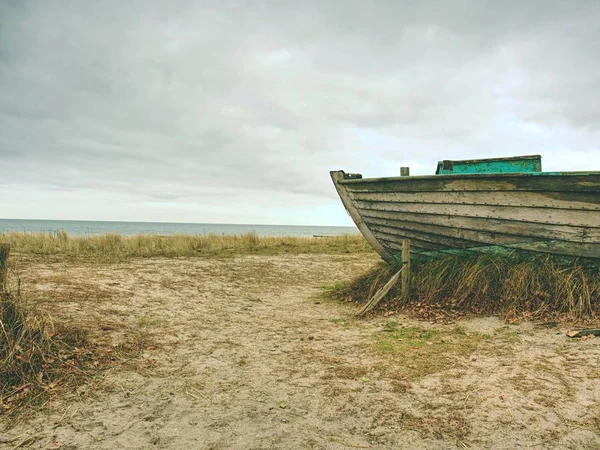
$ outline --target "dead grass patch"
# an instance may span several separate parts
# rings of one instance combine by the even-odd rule
[[[311,360],[319,361],[326,372],[323,376],[324,379],[340,379],[367,382],[376,374],[377,378],[391,382],[395,392],[403,393],[409,389],[411,381],[457,367],[464,360],[489,340],[489,336],[478,333],[469,333],[458,327],[429,329],[416,326],[404,327],[393,321],[389,321],[382,331],[374,335],[369,342],[362,344],[375,356],[377,363],[374,367],[353,363],[342,357],[324,354],[307,349],[303,350]],[[341,320],[333,322],[343,327],[347,327],[347,322]]]
[[[98,373],[134,357],[140,354],[144,346],[144,339],[134,339],[130,342],[112,347],[103,347],[90,342],[86,332],[80,328],[54,324],[51,318],[28,306],[20,296],[10,293],[3,293],[0,302],[0,414],[13,418],[21,414],[26,406],[38,406],[84,382],[92,380]]]
[[[373,427],[399,426],[406,430],[415,432],[425,438],[447,441],[454,441],[459,443],[467,440],[472,432],[472,422],[465,411],[453,409],[448,409],[434,405],[422,405],[421,408],[410,411],[405,410],[398,412],[380,412],[377,416],[373,418]]]
[[[521,318],[535,319],[548,318],[563,318],[592,320],[600,315],[600,265],[593,261],[561,259],[546,255],[524,255],[520,253],[501,254],[451,255],[432,257],[415,257],[412,266],[412,273],[409,300],[400,298],[400,285],[395,285],[379,308],[383,310],[403,310],[430,320],[454,318],[467,314],[488,315],[501,315],[508,319]],[[349,283],[332,286],[323,293],[327,297],[359,302],[367,301],[400,267],[400,263],[390,264],[382,263],[373,270],[360,276]]]
[[[328,380],[332,380],[336,379],[361,381],[365,377],[367,377],[372,370],[371,367],[363,365],[350,363],[347,359],[336,356],[324,354],[318,351],[315,351],[309,348],[302,348],[302,353],[313,361],[318,361],[322,366],[324,373],[321,379]]]
[[[468,333],[458,326],[452,329],[441,328],[430,329],[414,326],[409,327],[399,326],[393,321],[386,324],[385,331],[375,337],[375,341],[371,346],[371,350],[384,357],[390,363],[388,367],[393,368],[392,377],[397,380],[412,380],[451,369],[457,365],[457,361],[465,358],[474,352],[488,337],[478,333]]]
[[[335,378],[347,380],[363,380],[370,373],[370,368],[365,366],[359,365],[340,364],[336,364],[331,367],[329,374],[331,375],[323,377],[326,379],[331,378]]]

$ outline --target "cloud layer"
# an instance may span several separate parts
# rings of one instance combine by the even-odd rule
[[[595,47],[600,40],[600,3],[595,1],[461,2],[263,1],[175,2],[0,1],[0,95],[1,217],[265,223],[349,224],[328,177],[328,171],[340,168],[373,176],[395,175],[400,165],[410,165],[413,173],[433,173],[436,160],[542,153],[546,170],[600,170],[600,64]]]

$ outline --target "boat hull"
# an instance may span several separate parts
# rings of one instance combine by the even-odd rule
[[[600,258],[600,172],[470,174],[362,179],[361,175],[350,175],[340,171],[332,171],[331,177],[345,207],[361,232],[377,252],[386,260],[397,257],[401,251],[403,239],[410,239],[413,251],[424,252],[459,249],[473,249],[496,246],[575,257]]]

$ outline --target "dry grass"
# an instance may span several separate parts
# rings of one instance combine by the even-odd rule
[[[401,326],[393,320],[386,324],[385,332],[376,337],[375,343],[371,346],[371,350],[378,354],[384,356],[388,366],[380,368],[385,372],[393,373],[393,378],[408,381],[436,373],[442,372],[455,365],[457,360],[466,357],[475,351],[475,350],[490,337],[477,333],[468,333],[459,327],[453,329],[449,328],[426,329],[422,327],[408,326]]]
[[[427,328],[420,326],[405,326],[395,320],[390,320],[383,325],[383,329],[373,335],[371,339],[364,344],[364,349],[379,360],[376,365],[370,366],[351,364],[343,357],[309,352],[312,359],[320,361],[330,369],[324,379],[334,378],[359,380],[364,376],[370,376],[377,372],[377,377],[397,383],[396,389],[406,389],[410,382],[433,374],[442,372],[457,365],[457,361],[463,360],[492,340],[490,335],[468,331],[458,326],[442,326]],[[344,329],[350,329],[349,322],[341,319],[331,321]],[[504,335],[501,333],[494,336],[495,342],[508,342]],[[353,322],[359,319],[352,319],[353,326],[358,326]]]
[[[30,405],[41,405],[50,399],[87,381],[93,379],[95,375],[115,364],[139,355],[143,348],[143,342],[129,343],[109,348],[94,344],[87,339],[87,333],[79,327],[54,325],[51,318],[30,306],[17,294],[5,292],[1,294],[0,305],[0,416],[15,417],[24,411],[23,407]]]
[[[410,294],[409,300],[400,299],[400,284],[392,288],[382,308],[405,309],[415,312],[444,311],[451,313],[484,314],[502,315],[508,318],[527,316],[531,318],[566,316],[577,319],[590,319],[600,315],[600,266],[590,261],[556,259],[547,255],[496,254],[466,255],[451,255],[434,258],[413,258]],[[372,271],[357,278],[350,283],[330,289],[327,295],[355,301],[363,301],[369,298],[399,269],[398,265],[381,264]]]
[[[78,365],[74,364],[81,355],[80,349],[85,347],[85,336],[75,330],[62,333],[55,331],[51,321],[43,317],[24,303],[19,295],[5,292],[1,294],[0,307],[0,413],[9,413],[22,404],[36,402],[51,392],[66,375],[71,375],[79,369]]]
[[[134,257],[179,257],[202,256],[224,256],[246,254],[278,254],[287,253],[328,254],[372,252],[371,248],[360,235],[346,235],[326,237],[260,237],[254,233],[239,235],[193,235],[181,234],[168,236],[150,235],[138,235],[129,237],[111,233],[102,235],[83,237],[73,237],[62,231],[50,233],[22,233],[12,232],[0,235],[0,240],[10,244],[15,252],[23,254],[44,255],[62,255],[72,257],[89,257],[116,260]]]
[[[0,284],[0,416],[6,416],[12,419],[24,411],[26,405],[40,405],[69,388],[73,388],[82,382],[93,378],[98,371],[111,367],[114,363],[139,354],[142,347],[128,344],[107,348],[103,348],[88,341],[85,331],[80,327],[56,325],[50,316],[36,309],[25,301],[20,292],[20,279],[12,280],[7,275],[8,248],[1,244],[0,267],[3,278]]]

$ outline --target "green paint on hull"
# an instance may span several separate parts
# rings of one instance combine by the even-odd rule
[[[456,161],[446,160],[438,162],[436,171],[436,175],[453,174],[481,174],[504,173],[537,173],[541,172],[541,156],[537,155],[525,156],[505,158],[496,158],[473,160],[464,160]]]

